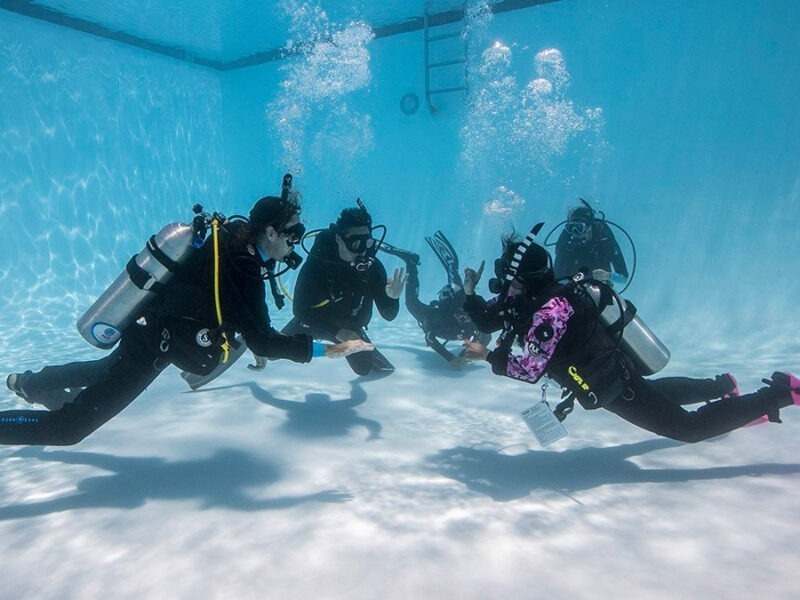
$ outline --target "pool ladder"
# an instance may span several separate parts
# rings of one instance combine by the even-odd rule
[[[463,33],[464,26],[463,11],[459,20],[462,24],[461,30],[431,36],[431,28],[444,23],[431,23],[430,2],[426,0],[424,16],[424,48],[425,70],[425,97],[427,105],[431,113],[436,113],[440,109],[432,102],[432,96],[435,95],[467,90],[466,79],[466,41],[461,45],[462,55],[452,59],[431,62],[431,44],[457,38],[464,40]],[[461,85],[433,88],[431,82],[433,69],[443,69],[459,65],[463,65],[462,77],[465,83]]]

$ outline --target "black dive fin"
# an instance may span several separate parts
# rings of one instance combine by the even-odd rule
[[[407,250],[396,247],[384,241],[380,243],[379,249],[388,254],[396,256],[404,261],[408,261],[418,266],[420,265],[420,258],[417,254]]]
[[[459,271],[459,266],[458,257],[453,247],[441,231],[437,231],[433,238],[425,237],[426,241],[437,256],[444,267],[448,277],[448,283],[463,286]]]
[[[224,363],[220,363],[212,372],[206,375],[199,375],[185,371],[181,372],[181,376],[190,388],[194,391],[206,385],[221,375],[231,367],[248,349],[247,345],[240,339],[241,344],[237,347],[232,347],[229,352],[228,360]]]

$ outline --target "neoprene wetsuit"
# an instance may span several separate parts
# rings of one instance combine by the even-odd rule
[[[555,277],[558,279],[572,276],[582,269],[587,269],[591,272],[596,269],[602,269],[610,273],[616,273],[625,278],[629,275],[625,261],[619,245],[608,224],[599,220],[595,220],[591,223],[592,233],[590,240],[574,240],[566,230],[562,231],[556,243],[554,265]]]
[[[234,232],[238,228],[233,225],[221,233],[222,239],[220,288],[223,328],[217,324],[213,285],[212,244],[207,243],[195,253],[169,284],[167,292],[147,307],[140,320],[125,331],[118,346],[100,366],[79,364],[28,375],[23,385],[44,394],[43,388],[86,387],[71,401],[56,411],[18,410],[0,412],[0,444],[68,445],[77,443],[124,409],[171,363],[182,369],[201,374],[209,372],[218,364],[221,354],[222,330],[232,339],[235,332],[240,332],[249,348],[258,355],[273,358],[285,358],[298,362],[309,362],[312,356],[312,338],[306,335],[284,336],[271,327],[265,300],[266,295],[261,273],[266,266],[254,246],[238,239]]]
[[[770,386],[751,394],[719,399],[730,391],[721,379],[666,378],[653,380],[644,378],[602,325],[598,324],[596,310],[591,300],[571,286],[554,284],[535,299],[523,294],[505,301],[495,298],[487,302],[478,295],[468,296],[465,308],[484,331],[503,330],[498,345],[487,357],[495,374],[535,384],[543,375],[551,378],[577,398],[586,409],[604,408],[631,423],[656,434],[686,442],[698,442],[736,429],[767,415],[775,421],[779,409],[793,404],[789,391]],[[687,411],[681,404],[714,400],[695,411]]]
[[[340,259],[334,233],[329,230],[322,230],[316,237],[311,250],[298,275],[294,292],[293,307],[294,318],[282,331],[286,334],[306,333],[315,338],[338,343],[337,333],[342,329],[354,331],[365,341],[370,341],[365,331],[371,319],[374,305],[385,320],[392,321],[399,313],[399,301],[388,296],[386,292],[387,274],[383,264],[375,257],[368,266],[357,268]],[[353,371],[360,375],[365,375],[374,370],[394,370],[391,364],[378,350],[355,353],[345,358]]]

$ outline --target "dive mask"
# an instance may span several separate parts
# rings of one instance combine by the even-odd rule
[[[359,235],[340,236],[347,250],[355,254],[364,254],[375,246],[376,241],[371,234],[357,234]]]
[[[306,230],[305,225],[299,222],[294,225],[288,228],[282,229],[280,233],[287,236],[287,243],[294,245],[299,244],[305,234]]]
[[[566,223],[564,227],[565,231],[573,238],[585,238],[591,229],[591,224],[585,221],[575,220]]]
[[[494,260],[494,271],[495,277],[490,279],[488,283],[489,291],[493,294],[499,294],[502,292],[504,277],[505,277],[506,263],[501,257]]]

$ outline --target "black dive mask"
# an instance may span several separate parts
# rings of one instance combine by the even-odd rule
[[[552,270],[552,265],[550,256],[548,254],[546,266],[536,270],[521,271],[517,272],[514,278],[523,285],[532,290],[536,289],[546,283],[551,278]],[[490,292],[494,294],[499,294],[503,292],[508,264],[501,258],[494,260],[494,269],[495,277],[489,280],[488,285]]]
[[[495,277],[490,279],[488,283],[489,291],[493,294],[500,294],[503,289],[503,284],[505,276],[506,267],[507,267],[506,263],[501,257],[494,260],[494,271]]]
[[[570,237],[575,238],[585,238],[591,229],[591,223],[579,220],[574,220],[566,223],[564,228]]]
[[[345,236],[341,231],[339,235],[348,251],[358,255],[368,255],[374,257],[386,236],[387,230],[385,225],[377,225],[370,228],[370,232],[363,234],[357,234]],[[377,229],[382,231],[379,238],[374,235]]]
[[[290,227],[282,229],[279,233],[287,236],[287,243],[294,245],[297,245],[301,241],[305,234],[306,230],[305,225],[299,222],[294,225]]]
[[[346,236],[342,235],[340,236],[347,250],[355,254],[365,254],[374,247],[377,241],[372,236],[371,234],[363,234]]]

